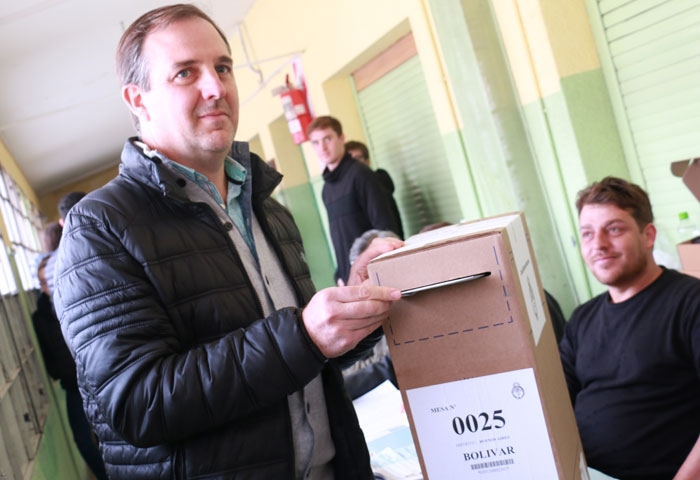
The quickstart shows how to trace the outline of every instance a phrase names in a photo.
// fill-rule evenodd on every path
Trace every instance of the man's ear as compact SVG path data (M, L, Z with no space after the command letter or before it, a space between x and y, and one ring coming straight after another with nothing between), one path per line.
M653 223L649 223L644 227L643 232L645 236L645 243L648 248L652 250L654 245L657 233L656 227Z
M140 118L149 119L148 111L143 101L142 89L136 85L130 84L122 87L122 97L132 114Z

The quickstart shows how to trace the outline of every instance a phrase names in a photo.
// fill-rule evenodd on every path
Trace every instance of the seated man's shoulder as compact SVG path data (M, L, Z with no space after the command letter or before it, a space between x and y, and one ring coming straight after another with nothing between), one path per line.
M668 279L666 283L666 289L677 294L686 294L692 292L700 292L700 278L681 272L674 270L665 270L665 274Z
M597 316L594 306L595 306L595 298L579 305L574 309L565 325L565 331L574 332L583 326L581 325L587 324L594 320Z

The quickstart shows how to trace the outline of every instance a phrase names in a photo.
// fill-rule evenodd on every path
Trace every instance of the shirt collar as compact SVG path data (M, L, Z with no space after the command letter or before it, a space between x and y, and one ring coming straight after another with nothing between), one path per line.
M200 185L211 183L207 177L193 169L175 161L170 159L156 149L152 149L142 141L138 140L133 143L142 150L144 154L150 158L156 157L171 165L188 178ZM246 180L248 172L244 166L234 159L227 155L224 166L226 175L228 179L237 185L242 185Z

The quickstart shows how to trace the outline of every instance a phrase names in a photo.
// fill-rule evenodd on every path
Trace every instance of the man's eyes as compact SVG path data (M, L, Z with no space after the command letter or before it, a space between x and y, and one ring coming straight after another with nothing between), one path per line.
M624 233L624 229L618 226L611 226L604 229L608 234L614 236ZM589 239L594 236L594 232L590 230L585 230L580 232L581 239Z
M193 77L194 73L192 69L188 68L177 72L176 77L182 79ZM232 74L232 67L228 65L220 65L214 68L218 74Z

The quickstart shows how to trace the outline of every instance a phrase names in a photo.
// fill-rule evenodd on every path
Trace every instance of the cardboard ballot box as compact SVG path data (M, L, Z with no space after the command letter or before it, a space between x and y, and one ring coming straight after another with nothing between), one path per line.
M700 243L693 243L689 240L676 245L678 251L683 273L697 277L700 277Z
M674 175L682 177L684 183L697 199L700 201L700 158L689 160L672 163L672 171ZM700 243L692 243L689 239L677 245L677 248L683 272L689 275L700 277Z
M369 264L372 283L400 288L405 296L394 304L384 329L425 479L439 480L462 479L512 480L587 479L588 474L555 340L523 216L517 213L447 227L411 237L404 247L380 256Z

